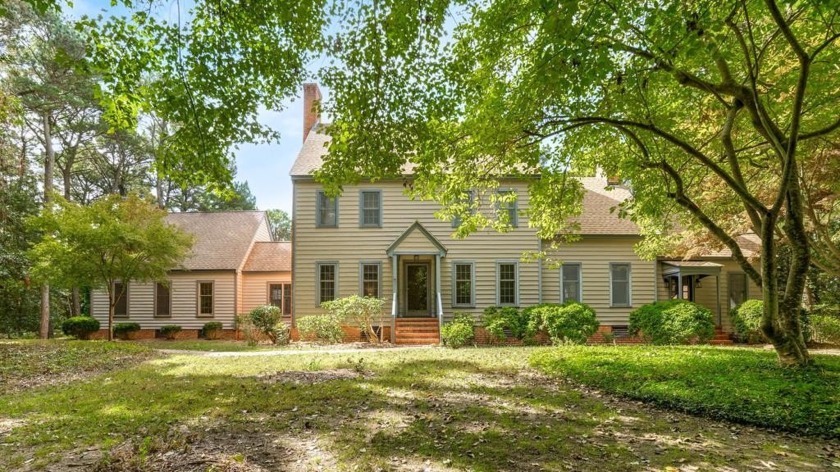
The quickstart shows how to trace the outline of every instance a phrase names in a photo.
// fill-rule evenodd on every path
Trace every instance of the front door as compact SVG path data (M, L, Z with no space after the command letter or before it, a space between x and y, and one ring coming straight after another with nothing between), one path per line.
M410 263L405 265L406 275L406 308L408 316L430 316L431 311L430 308L429 281L430 265L426 263Z

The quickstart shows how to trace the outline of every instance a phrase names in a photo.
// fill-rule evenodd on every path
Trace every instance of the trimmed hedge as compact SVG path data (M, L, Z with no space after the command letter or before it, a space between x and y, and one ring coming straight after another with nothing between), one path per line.
M766 339L761 329L761 323L763 315L763 300L751 299L743 302L731 310L730 314L736 339L741 342L756 343L764 343Z
M130 333L140 331L141 327L139 323L133 322L124 322L122 323L118 323L114 325L113 329L114 335L126 335Z
M221 338L223 328L223 324L220 322L215 321L211 322L204 323L202 330L202 334L206 339L211 340L216 340Z
M175 339L176 335L182 330L182 326L171 324L173 325L165 325L160 328L159 331L161 335L168 339Z
M100 329L100 324L98 320L88 316L77 316L66 319L62 324L62 332L66 335L75 337L79 339L85 340L89 339L90 335L96 332Z
M345 334L341 327L344 320L340 317L327 313L307 316L296 319L296 326L302 340L312 340L329 343L340 343L344 338Z
M696 343L704 343L711 339L714 335L715 326L712 312L708 309L695 303L683 300L670 300L643 305L630 313L629 334L640 336L645 342L659 345Z
M547 333L553 344L557 345L564 344L585 344L589 338L596 333L599 326L594 309L585 304L574 302L570 302L562 305L545 304L536 306L529 310L530 316L529 324L534 332L541 330Z
M454 320L444 325L441 330L441 338L443 345L455 349L466 345L474 340L474 319L471 314L456 313Z
M498 340L505 340L509 335L520 340L526 340L532 338L536 332L531 325L530 321L531 315L530 310L540 305L538 305L521 310L514 307L489 307L484 310L482 317L482 325L488 333Z

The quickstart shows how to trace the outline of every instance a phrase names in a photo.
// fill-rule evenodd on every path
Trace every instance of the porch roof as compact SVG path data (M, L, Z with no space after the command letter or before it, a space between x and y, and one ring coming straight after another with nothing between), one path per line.
M662 261L663 267L662 272L664 276L688 276L692 275L707 276L719 276L723 265L706 261Z
M386 250L386 254L389 256L404 254L436 254L443 257L447 254L447 248L418 221L416 221L404 231ZM403 244L414 232L418 232L424 247L418 247L415 242L409 247L402 247Z

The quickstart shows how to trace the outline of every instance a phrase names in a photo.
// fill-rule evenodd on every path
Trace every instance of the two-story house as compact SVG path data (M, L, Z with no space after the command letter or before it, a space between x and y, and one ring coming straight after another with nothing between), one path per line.
M518 200L506 208L513 228L510 232L479 231L463 239L452 238L455 223L434 218L439 206L436 202L410 200L404 193L403 180L381 181L348 186L338 198L329 198L313 177L327 152L329 126L322 124L313 104L322 98L316 83L304 86L304 143L290 172L294 188L292 254L294 318L321 313L320 303L353 294L384 298L387 303L384 336L399 344L438 342L438 325L452 318L456 312L472 313L478 321L483 310L490 306L527 306L545 302L583 301L594 308L602 325L620 330L628 325L629 312L643 304L672 296L703 300L718 314L720 324L724 326L727 272L738 272L726 254L715 254L721 262L643 261L634 253L634 246L640 239L639 229L631 221L619 218L613 208L630 196L629 191L597 177L581 179L586 190L580 222L581 241L563 247L557 255L564 262L561 268L549 268L541 261L522 261L523 253L540 251L544 244L527 222L528 197L527 182L516 180L501 181L499 192L515 192ZM745 298L746 281L740 273L744 293L731 294L739 300Z

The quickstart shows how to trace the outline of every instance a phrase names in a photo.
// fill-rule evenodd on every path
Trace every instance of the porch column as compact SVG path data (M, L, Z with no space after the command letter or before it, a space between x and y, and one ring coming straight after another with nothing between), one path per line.
M677 279L678 283L678 299L682 300L683 298L683 286L682 275L681 271L682 270L678 271Z
M443 310L442 306L441 283L441 256L439 252L435 257L435 285L436 289L435 300L435 305L437 309L437 315L439 322L439 329L442 328L443 322Z
M395 341L395 324L398 308L398 255L393 253L392 258L392 311L391 322L390 341L393 345Z
M720 287L720 274L716 275L716 298L717 302L718 322L718 328L722 329L722 316L720 294L721 296Z

